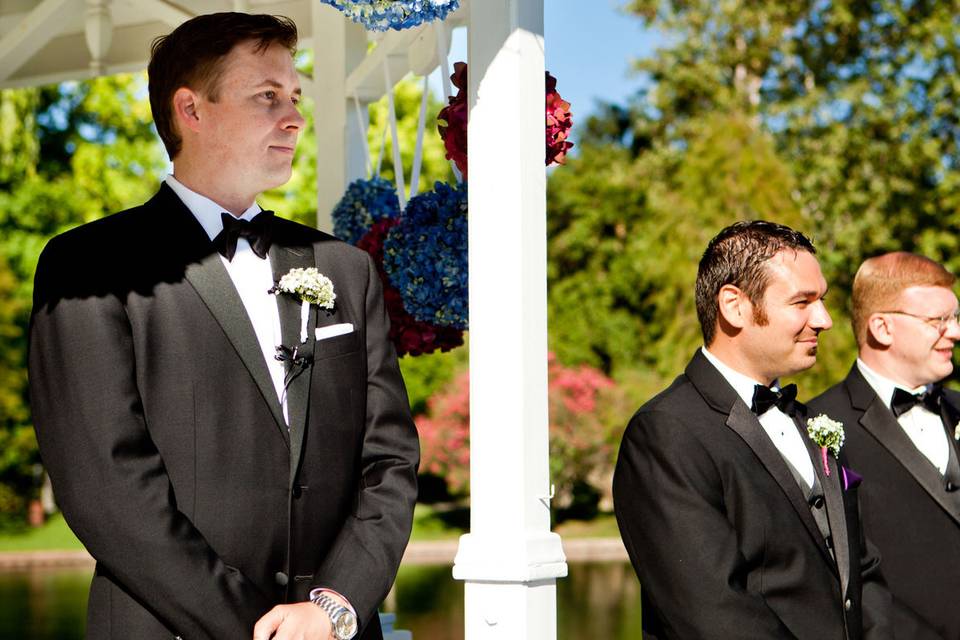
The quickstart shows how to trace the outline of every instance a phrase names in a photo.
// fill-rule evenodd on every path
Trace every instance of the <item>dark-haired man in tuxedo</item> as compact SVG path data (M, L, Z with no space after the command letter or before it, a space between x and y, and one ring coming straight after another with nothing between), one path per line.
M285 18L231 13L196 17L154 43L148 72L151 108L174 168L150 202L54 237L43 252L37 270L30 347L31 403L41 452L66 520L98 562L89 597L87 637L144 640L254 638L381 638L377 609L391 585L409 535L416 492L417 438L388 330L378 273L366 254L327 235L259 210L256 195L288 181L296 142L305 122L297 109L301 89L292 59L297 28ZM289 273L310 291L286 287L280 278Z
M623 539L641 583L644 637L662 639L889 638L884 615L890 597L880 578L876 559L866 554L859 527L854 479L843 471L840 462L808 438L804 407L795 401L796 386L780 387L780 378L808 369L816 362L818 335L832 324L822 300L827 288L809 239L785 226L762 221L734 223L711 240L700 262L696 285L696 306L705 344L671 386L637 411L624 434L614 478L615 510Z
M860 353L846 378L810 403L811 408L843 420L848 440L844 448L851 466L865 478L859 493L864 530L881 552L885 574L893 599L892 619L897 637L915 640L960 639L960 618L954 602L960 587L960 458L957 441L960 418L960 393L942 388L939 383L951 373L954 345L960 337L957 297L954 292L955 277L941 265L925 257L902 251L866 259L855 276L852 294L852 322Z

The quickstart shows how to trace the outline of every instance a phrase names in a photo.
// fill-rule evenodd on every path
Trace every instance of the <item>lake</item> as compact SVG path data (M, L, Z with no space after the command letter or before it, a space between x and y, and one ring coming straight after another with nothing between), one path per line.
M91 569L38 569L0 572L0 638L16 638L20 640L81 640L83 636L85 609ZM570 640L593 637L621 640L641 638L641 629L639 585L630 565L625 562L581 562L569 564L569 576L558 581L558 640ZM397 628L411 630L414 640L463 640L463 583L452 579L450 565L402 566L396 583L382 610L397 613Z

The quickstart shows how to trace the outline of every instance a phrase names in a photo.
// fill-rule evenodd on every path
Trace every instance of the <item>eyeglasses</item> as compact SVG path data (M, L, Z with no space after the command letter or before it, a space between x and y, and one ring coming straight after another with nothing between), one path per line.
M897 310L893 311L884 311L879 313L885 313L903 315L919 319L938 330L941 334L945 332L952 321L960 325L960 309L943 316L925 316Z

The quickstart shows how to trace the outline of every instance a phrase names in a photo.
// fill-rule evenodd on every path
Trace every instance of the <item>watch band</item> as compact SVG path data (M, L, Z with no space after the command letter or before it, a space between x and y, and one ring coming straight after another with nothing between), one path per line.
M333 633L337 640L349 640L355 636L357 631L355 616L352 611L338 603L325 593L321 592L311 598L311 602L318 606L327 614L331 621ZM341 619L348 619L348 624L340 624Z

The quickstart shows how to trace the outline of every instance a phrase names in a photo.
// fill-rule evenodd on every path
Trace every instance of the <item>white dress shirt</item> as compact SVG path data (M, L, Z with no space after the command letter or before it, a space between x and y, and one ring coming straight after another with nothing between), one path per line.
M949 458L949 443L943 425L941 416L930 411L922 405L918 404L900 415L896 420L914 445L939 471L941 475L945 474ZM913 389L908 389L875 372L858 357L857 362L858 369L883 403L889 408L896 388L900 388L912 394L916 394L929 391L932 385L926 385Z
M240 237L237 243L236 252L232 261L220 257L239 295L253 327L268 368L285 420L289 423L287 404L284 389L285 372L283 363L275 359L276 347L282 343L280 320L276 296L267 292L275 283L269 259L258 257L252 250L247 239ZM172 174L164 180L196 218L212 241L223 229L221 214L228 211L210 199L191 190L178 181ZM239 217L250 222L261 210L260 206L255 203Z
M813 487L815 473L809 452L793 419L774 406L758 417L760 424L783 458L789 462L805 482L808 490ZM754 389L757 384L764 384L729 367L708 351L705 347L701 347L702 353L739 395L749 408L752 404ZM777 389L779 385L776 380L772 388Z

